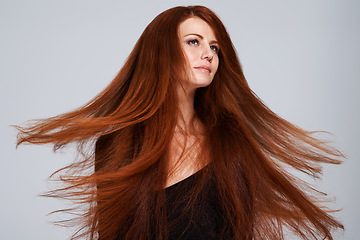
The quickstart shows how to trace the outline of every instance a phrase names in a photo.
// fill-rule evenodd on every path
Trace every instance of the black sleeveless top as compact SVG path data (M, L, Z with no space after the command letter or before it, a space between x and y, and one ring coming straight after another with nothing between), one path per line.
M202 169L200 171L179 182L164 189L165 193L167 218L168 240L226 240L230 239L229 229L226 229L226 223L224 215L217 198L215 184L211 181L206 181L205 185L195 202L194 209L188 212L187 205L189 201L192 187L199 183L199 179ZM117 240L123 239L122 234L118 233Z
M220 233L223 229L224 223L222 211L216 195L215 185L209 181L207 181L199 197L195 201L195 206L191 214L187 211L186 206L188 202L187 194L190 193L192 187L197 184L197 181L200 174L199 172L165 189L165 193L167 201L168 224L169 240L200 240L205 239L209 240L214 239L229 239L222 236L220 238Z

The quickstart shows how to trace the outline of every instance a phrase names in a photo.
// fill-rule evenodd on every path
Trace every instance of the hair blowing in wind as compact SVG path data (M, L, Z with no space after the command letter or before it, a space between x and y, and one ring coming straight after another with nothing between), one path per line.
M56 150L71 143L76 143L83 155L78 161L54 173L51 177L63 182L63 187L50 192L46 196L69 199L75 204L73 209L61 210L75 214L74 219L65 219L62 223L66 225L78 225L78 230L72 238L105 239L116 239L120 232L124 239L168 239L169 223L167 222L165 184L168 173L168 148L173 136L177 121L177 100L176 82L183 78L186 71L186 59L179 43L178 31L179 24L190 17L198 17L207 23L213 30L220 48L218 69L212 83L207 87L196 89L194 106L195 114L203 126L202 154L198 155L198 161L206 163L206 169L202 171L199 183L192 187L188 197L187 212L192 213L196 207L196 199L201 199L201 191L209 180L214 184L226 229L219 229L220 236L229 236L233 239L285 239L287 230L304 239L333 239L332 231L343 227L322 204L317 192L306 183L292 176L288 170L296 170L317 178L321 171L321 163L339 164L342 154L325 142L314 137L311 133L291 124L271 111L250 89L230 38L223 24L213 12L202 6L174 7L161 13L146 27L124 65L109 86L87 104L74 111L46 119L34 121L23 127L19 127L18 144L52 144Z

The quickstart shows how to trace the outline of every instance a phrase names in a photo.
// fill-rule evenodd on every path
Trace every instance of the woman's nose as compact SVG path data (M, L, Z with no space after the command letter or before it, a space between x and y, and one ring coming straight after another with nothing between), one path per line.
M205 59L209 61L210 62L212 61L214 54L211 50L210 47L206 46L206 47L204 46L202 50L201 59Z

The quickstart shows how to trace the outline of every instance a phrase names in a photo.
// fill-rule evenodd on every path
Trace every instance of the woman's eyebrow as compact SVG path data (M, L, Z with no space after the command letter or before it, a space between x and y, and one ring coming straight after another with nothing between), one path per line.
M187 34L183 37L186 37L192 35L199 37L200 39L204 39L205 38L201 35L196 33L190 33L188 34ZM209 42L212 43L213 45L213 43L217 44L219 43L215 40L213 40Z
M199 34L193 33L189 33L191 34L187 34L183 37L186 37L190 35L194 35L200 38L201 39L203 39L203 36Z

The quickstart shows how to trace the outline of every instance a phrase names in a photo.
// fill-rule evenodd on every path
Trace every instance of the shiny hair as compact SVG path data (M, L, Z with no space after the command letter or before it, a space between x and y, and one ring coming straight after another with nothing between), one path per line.
M339 164L342 154L324 141L315 138L313 134L289 123L274 113L252 92L245 78L233 44L222 22L211 10L202 6L173 7L158 15L145 29L121 70L107 88L86 105L74 111L46 119L36 121L24 127L19 127L18 144L26 143L39 144L52 143L55 150L73 142L77 143L84 159L56 172L65 186L50 192L46 195L69 199L85 207L79 216L69 221L80 225L73 238L86 237L90 238L116 239L120 232L124 239L168 239L164 189L167 175L167 150L173 135L177 120L176 82L182 78L187 66L186 59L179 43L178 30L179 24L190 17L197 17L205 21L213 30L220 47L219 56L219 66L211 85L196 90L194 107L197 117L204 126L205 142L203 147L209 154L208 165L202 173L202 181L191 189L190 200L186 210L191 212L194 208L194 198L199 197L204 181L211 175L228 229L223 229L221 233L230 232L233 239L284 239L286 230L294 233L305 239L333 239L331 231L344 226L335 220L314 196L316 192L310 186L291 175L286 169L294 169L314 177L321 173L321 163ZM76 207L68 211L75 213ZM86 154L87 146L91 154Z

